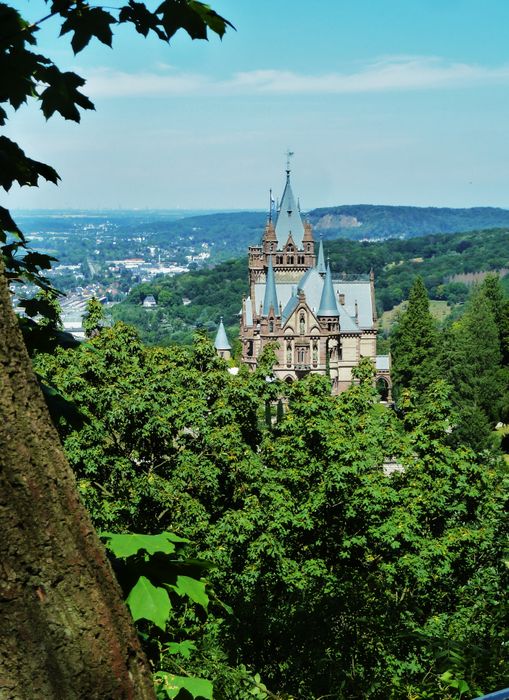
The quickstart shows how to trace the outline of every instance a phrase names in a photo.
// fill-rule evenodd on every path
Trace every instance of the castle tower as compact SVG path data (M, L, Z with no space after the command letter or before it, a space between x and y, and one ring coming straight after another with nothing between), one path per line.
M346 275L333 279L329 263L325 261L323 242L321 240L316 257L312 226L303 221L298 202L293 194L290 169L288 163L283 194L276 216L272 216L272 196L269 216L259 245L250 247L248 260L249 280L249 295L243 298L240 319L240 337L242 344L242 361L252 370L256 369L259 356L268 343L273 343L276 350L275 376L286 382L296 381L310 373L322 374L330 377L332 392L336 394L351 386L353 379L352 371L364 355L376 362L377 378L390 397L390 358L376 355L377 323L374 290L374 276L362 276L356 279Z
M276 282L287 281L297 283L304 273L316 263L314 239L311 224L303 222L299 207L292 189L289 164L286 171L286 182L274 225L271 212L263 234L261 245L255 246L250 246L248 259L250 294L252 299L255 295L255 284L260 283L265 283L268 275L269 261L271 257Z

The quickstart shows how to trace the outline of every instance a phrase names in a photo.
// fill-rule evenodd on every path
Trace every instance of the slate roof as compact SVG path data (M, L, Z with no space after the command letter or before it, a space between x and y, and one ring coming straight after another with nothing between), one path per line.
M338 306L332 282L331 270L328 263L325 276L321 295L319 308L317 314L319 316L339 316Z
M319 250L318 255L317 264L316 266L319 273L324 273L326 272L326 268L324 254L323 241L321 237L320 239Z
M282 249L285 245L288 239L290 232L298 249L302 249L303 245L304 227L298 206L292 191L290 180L290 171L287 169L287 178L276 222L275 228L278 244L278 249Z
M332 284L338 313L339 313L341 330L348 332L358 332L362 329L370 329L374 328L371 288L369 280L350 281L332 280ZM302 290L305 295L307 304L316 315L319 309L324 285L324 279L315 268L310 268L304 274L296 287L294 282L275 282L277 298L283 307L282 318L282 324L286 323L298 304L298 291ZM253 310L258 310L264 299L266 284L262 282L254 284L255 292L255 299L247 298L246 303L246 322L248 326L253 326ZM344 304L339 303L339 294L344 295ZM356 301L357 303L357 321L356 318Z
M231 346L229 343L224 326L222 316L220 322L215 339L214 343L214 347L218 350L230 350Z
M390 369L390 356L388 355L377 355L376 358L376 369L379 371L389 371Z
M272 256L269 256L269 263L267 273L262 312L263 316L268 316L271 308L272 307L276 316L279 316L279 307L272 260Z

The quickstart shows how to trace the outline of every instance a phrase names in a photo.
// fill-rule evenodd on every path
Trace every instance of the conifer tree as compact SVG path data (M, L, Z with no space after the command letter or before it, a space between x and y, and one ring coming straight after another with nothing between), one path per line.
M502 363L509 366L509 301L505 296L499 277L494 274L489 274L480 286L481 291L484 293L492 311L499 335L500 346L500 350L502 354Z
M403 388L413 389L419 394L425 391L431 382L437 378L437 364L436 359L438 344L438 334L435 321L430 313L428 295L422 279L418 277L415 281L410 291L407 309L401 316L391 340L392 366L392 372L396 396L400 393Z
M452 397L458 413L457 439L478 449L488 445L491 428L499 420L504 391L503 371L501 364L502 358L499 335L491 301L485 288L481 286L473 293L464 316L447 332L441 357L442 372L453 389Z

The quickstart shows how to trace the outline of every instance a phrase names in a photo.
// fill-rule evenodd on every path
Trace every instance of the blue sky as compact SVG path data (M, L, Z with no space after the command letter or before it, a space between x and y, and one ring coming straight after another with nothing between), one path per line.
M58 39L58 25L47 22L39 35L39 50L51 56L61 68L72 69L87 78L86 92L94 100L97 112L85 113L79 126L54 116L48 123L32 105L13 115L5 133L18 141L30 156L53 164L64 178L59 187L13 189L4 203L13 208L160 208L229 209L266 207L269 187L281 194L287 148L293 150L292 179L303 209L337 204L372 203L448 206L509 205L509 4L508 0L321 0L311 3L298 0L210 0L212 6L236 25L221 41L212 35L209 42L192 42L183 32L168 46L154 40L145 41L129 28L118 31L113 50L94 42L75 58L66 37ZM47 14L47 7L39 0L14 3L30 20Z

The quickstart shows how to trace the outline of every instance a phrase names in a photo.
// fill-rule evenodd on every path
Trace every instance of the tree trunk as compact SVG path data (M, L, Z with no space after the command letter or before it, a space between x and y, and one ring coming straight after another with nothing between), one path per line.
M0 660L0 700L94 700L155 698L150 672L102 545L78 496L74 476L66 460L40 391L12 309L2 268L0 272Z

